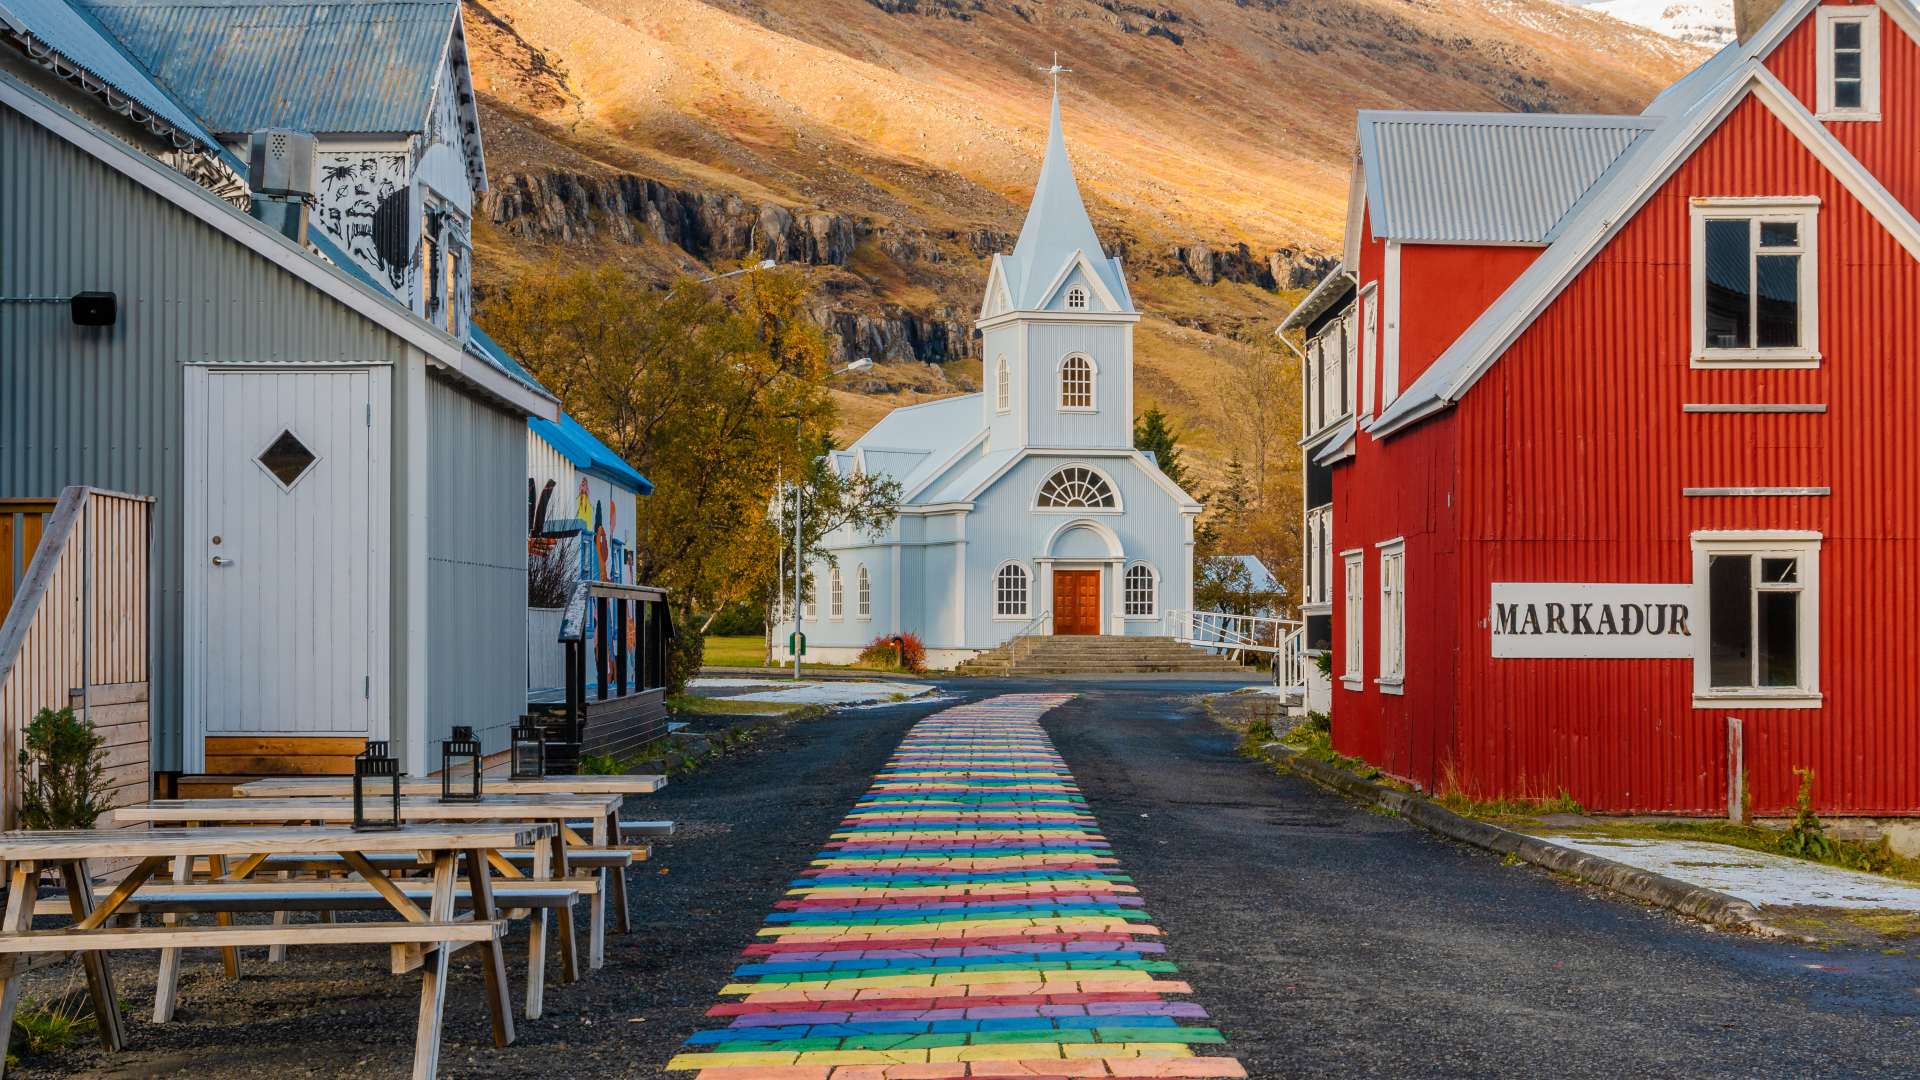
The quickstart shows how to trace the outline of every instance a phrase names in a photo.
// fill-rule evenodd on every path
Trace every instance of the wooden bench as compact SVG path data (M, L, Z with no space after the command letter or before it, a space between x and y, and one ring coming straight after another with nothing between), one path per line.
M155 1019L170 1017L178 986L178 961L183 949L215 948L231 955L250 945L388 945L398 969L421 968L421 991L412 1074L418 1080L434 1077L438 1070L450 955L466 945L480 946L494 1043L502 1048L514 1042L515 1030L501 944L506 925L493 894L495 852L535 846L556 833L550 824L473 823L423 826L381 833L359 833L343 828L85 830L0 833L0 860L8 865L7 909L0 921L0 1032L10 1028L20 993L18 978L36 957L77 954L83 964L101 1041L113 1051L125 1046L126 1032L108 958L117 951L158 949L162 958L156 985ZM311 924L232 925L227 913L219 926L128 926L122 910L156 876L172 866L174 887L227 895L271 855L309 855L332 852L363 873L365 883L398 919ZM71 925L54 931L33 929L40 870L57 868L65 882ZM403 855L432 861L424 907L403 887L365 861L369 855ZM87 860L134 858L138 863L97 905ZM232 880L193 884L192 864L204 856L217 874L236 859ZM456 919L456 887L464 876L471 917Z

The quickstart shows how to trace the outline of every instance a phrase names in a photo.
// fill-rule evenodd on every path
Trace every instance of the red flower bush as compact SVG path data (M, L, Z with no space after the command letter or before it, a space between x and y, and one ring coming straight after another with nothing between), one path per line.
M859 666L903 670L913 673L925 672L926 652L924 644L915 634L905 633L900 635L884 635L876 638L860 653Z

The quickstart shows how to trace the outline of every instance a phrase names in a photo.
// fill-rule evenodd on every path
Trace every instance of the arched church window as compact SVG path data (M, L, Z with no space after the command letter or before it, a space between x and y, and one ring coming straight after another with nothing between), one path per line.
M1088 292L1082 287L1077 285L1070 288L1066 296L1066 308L1073 310L1083 310L1087 308L1088 300Z
M997 362L995 372L995 411L1003 413L1010 410L1011 398L1011 381L1010 368L1006 359L1003 355Z
M1025 617L1029 615L1030 577L1027 569L1023 564L1015 562L1003 565L995 576L995 613L997 617Z
M1040 508L1068 509L1073 508L1104 509L1118 509L1118 500L1110 484L1100 473L1083 466L1067 466L1050 475L1040 488L1037 503Z
M843 582L841 572L838 566L832 566L829 571L828 597L829 609L829 618L837 620L844 616L844 605Z
M1060 370L1060 408L1065 409L1092 409L1094 405L1094 369L1092 361L1084 356L1074 355L1065 358Z
M1125 614L1130 617L1153 617L1157 612L1157 576L1152 567L1146 564L1135 564L1127 569L1124 581L1124 596Z
M871 586L869 573L866 565L862 564L856 568L856 614L858 618L867 619L871 617Z

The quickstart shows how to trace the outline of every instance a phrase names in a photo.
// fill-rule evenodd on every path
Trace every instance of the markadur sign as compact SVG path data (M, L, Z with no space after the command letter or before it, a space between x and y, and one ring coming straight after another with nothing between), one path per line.
M1694 589L1688 584L1493 583L1489 623L1493 658L1692 658L1695 654L1695 635L1704 629L1700 613L1695 610Z

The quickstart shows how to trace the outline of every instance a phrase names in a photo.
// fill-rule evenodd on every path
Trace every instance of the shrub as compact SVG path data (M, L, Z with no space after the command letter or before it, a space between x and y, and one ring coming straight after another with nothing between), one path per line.
M766 631L764 610L744 602L736 602L720 609L707 629L709 635L725 637L762 636Z
M19 752L18 767L24 790L20 821L29 830L92 829L100 815L110 808L103 778L104 740L87 721L77 718L71 708L42 709L26 729L23 749Z
M581 775L621 775L624 771L617 760L610 755L600 754L590 754L581 756L578 766Z
M902 670L913 673L925 672L926 653L924 645L915 634L905 633L900 635L883 635L876 638L863 649L858 658L859 666ZM896 663L896 645L898 659Z
M1834 856L1834 844L1825 834L1825 828L1812 807L1814 772L1810 769L1795 769L1795 773L1801 780L1795 803L1795 820L1778 844L1783 853L1803 858L1823 860Z
M577 563L564 544L549 543L530 552L528 571L528 606L532 608L564 608L568 603L579 580Z
M698 674L704 660L705 638L689 616L679 616L675 622L675 634L668 646L666 677L667 696L672 697L684 694L688 685Z

